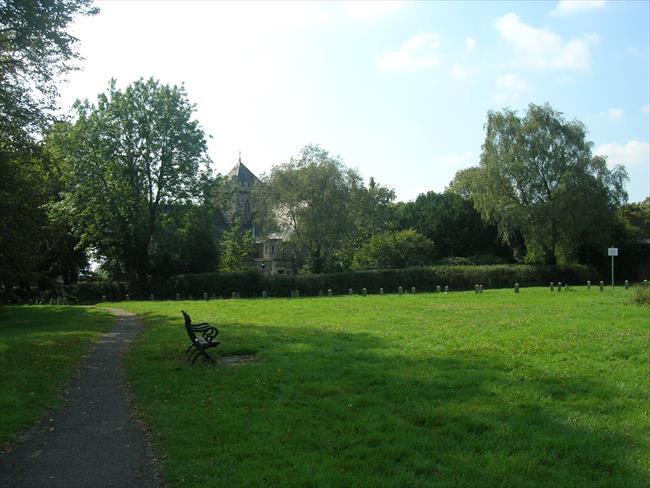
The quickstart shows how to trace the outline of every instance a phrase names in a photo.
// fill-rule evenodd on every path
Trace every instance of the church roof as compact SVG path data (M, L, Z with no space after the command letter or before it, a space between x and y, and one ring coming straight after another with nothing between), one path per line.
M241 156L238 162L235 166L227 175L228 180L235 181L240 184L252 186L258 179L241 161Z

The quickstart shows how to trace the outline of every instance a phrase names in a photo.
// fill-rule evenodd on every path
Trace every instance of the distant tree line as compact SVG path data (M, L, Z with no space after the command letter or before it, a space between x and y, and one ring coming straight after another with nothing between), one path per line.
M75 15L95 14L88 0L52 0L38 3L9 0L0 9L0 287L51 287L90 276L90 262L98 265L94 276L127 281L140 288L177 274L245 270L254 248L254 238L237 222L224 226L224 210L230 207L231 189L222 176L211 171L205 135L194 117L195 109L183 87L164 85L153 79L140 79L119 90L113 80L94 102L78 100L69 119L54 120L57 76L74 68L76 40L65 32ZM624 243L642 262L650 234L650 199L628 205L624 186L627 176L622 166L609 169L606 159L592 154L583 124L567 120L548 105L531 105L523 116L509 109L488 113L485 140L478 166L459 171L445 192L421 194L411 202L396 202L394 191L370 178L367 184L359 173L317 145L306 145L299 155L273 167L252 190L256 227L261 235L279 231L290 238L303 273L323 273L442 264L492 264L514 262L542 264L569 263L603 264L606 245Z

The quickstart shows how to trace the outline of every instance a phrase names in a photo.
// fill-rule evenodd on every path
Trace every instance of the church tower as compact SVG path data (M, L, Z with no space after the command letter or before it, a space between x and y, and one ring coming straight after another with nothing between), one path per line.
M251 198L251 193L253 185L260 180L241 162L241 153L240 151L238 162L235 166L225 177L232 186L233 196L233 201L232 206L227 216L228 223L232 223L238 216L242 225L245 229L254 230L252 221L253 213Z

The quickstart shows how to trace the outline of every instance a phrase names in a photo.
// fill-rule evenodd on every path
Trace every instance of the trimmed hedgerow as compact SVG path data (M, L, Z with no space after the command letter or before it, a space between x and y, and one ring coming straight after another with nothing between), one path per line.
M315 296L321 293L326 294L329 288L335 295L346 294L351 287L354 293L360 294L365 287L370 294L377 294L382 287L385 293L396 293L400 285L407 292L414 286L419 291L434 291L437 286L448 286L451 291L468 290L481 283L485 288L497 288L512 287L516 281L522 286L533 286L546 285L551 281L572 284L583 284L590 280L595 283L600 279L595 269L584 265L550 266L518 265L436 265L436 266L399 269L356 271L329 274L263 275L255 271L220 273L187 274L174 276L167 280L153 281L148 290L141 290L130 287L128 283L109 281L90 281L64 286L64 297L68 303L94 303L106 299L112 301L124 300L127 294L133 299L148 299L152 293L156 299L173 299L178 295L184 299L201 299L206 292L210 297L230 298L234 292L243 297L259 297L265 290L270 297L288 297L293 290L298 290L302 296Z
M490 265L486 266L438 266L383 270L375 270L313 275L277 275L263 276L254 272L228 273L187 274L173 277L167 287L184 297L191 296L198 299L204 293L228 298L234 291L244 297L260 296L263 290L271 296L289 296L292 290L299 290L302 295L317 295L330 289L335 294L346 294L351 287L358 294L365 287L369 293L378 293L381 287L385 293L395 293L400 285L406 290L415 287L419 291L433 291L438 284L443 287L447 285L452 290L465 290L472 289L476 283L488 288L512 287L516 281L522 286L544 285L551 281L561 281L565 283L581 284L598 278L594 269L583 265L554 266L510 265Z

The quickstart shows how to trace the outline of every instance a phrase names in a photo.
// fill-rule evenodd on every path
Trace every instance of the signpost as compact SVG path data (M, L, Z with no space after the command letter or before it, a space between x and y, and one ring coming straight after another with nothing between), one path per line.
M614 257L619 255L618 254L618 248L613 247L609 247L611 248L608 248L608 256L611 256L611 285L613 289L614 287Z

